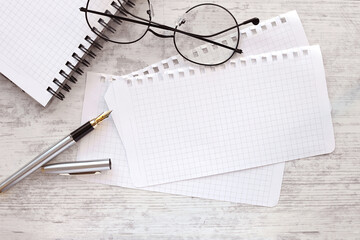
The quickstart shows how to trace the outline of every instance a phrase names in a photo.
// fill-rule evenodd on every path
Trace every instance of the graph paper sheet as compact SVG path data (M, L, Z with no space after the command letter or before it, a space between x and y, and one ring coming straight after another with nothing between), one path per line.
M66 79L58 73L63 69L68 74L72 70L64 65L69 61L75 66L77 62L71 55L75 52L81 57L84 53L77 47L81 44L87 49L91 44L84 39L87 35L95 40L96 35L91 32L85 21L84 13L79 11L79 7L84 7L86 2L82 1L67 0L57 1L34 0L30 1L20 0L15 1L1 1L0 42L0 72L17 85L23 90L44 106L48 103L52 96L47 90L48 86L56 91L58 87L53 81L55 77L62 83ZM108 9L114 12L115 9L110 6L111 0L101 1L101 6L98 6L98 11Z
M278 201L280 193L284 167L282 163L247 170L188 180L138 189L161 192L226 201L256 205L267 206L274 206ZM81 180L130 188L135 188L131 180L126 153L111 116L109 120L103 121L96 131L91 132L88 136L80 141L77 160L84 160L106 158L111 158L112 164L112 170L99 175L79 176ZM117 77L103 74L91 73L87 73L86 86L82 118L83 122L108 109L104 99L104 95L109 85Z
M244 171L240 171L167 184L158 185L145 189L177 194L243 203L267 206L274 206L277 202L279 198L284 166L284 162L248 170ZM112 122L106 121L102 126L102 130L94 132L79 143L78 159L81 160L108 157L112 157L113 169L105 174L94 176L80 177L83 180L126 187L134 187L131 181L126 158L123 146ZM246 50L244 55L260 52L275 50L308 44L304 31L299 18L296 12L292 11L287 13L262 22L257 26L241 30L242 36L241 47ZM106 90L108 83L104 77L102 86L94 84L101 79L98 77L94 79L92 75L88 75L83 110L82 122L83 122L107 108L103 102L102 93ZM181 66L186 66L187 62L184 62L181 57L175 56L152 65L140 71L128 75L135 76L150 74ZM100 93L100 99L96 99Z
M223 69L178 69L164 73L140 78L135 81L114 81L113 86L117 103L114 108L115 122L126 151L130 172L134 185L142 187L252 168L331 152L334 148L334 137L324 71L320 47L313 46L252 56L234 60L223 65Z

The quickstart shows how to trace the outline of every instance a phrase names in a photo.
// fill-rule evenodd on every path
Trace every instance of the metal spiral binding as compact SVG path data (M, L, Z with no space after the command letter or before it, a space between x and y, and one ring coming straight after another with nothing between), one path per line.
M69 60L65 64L72 72L81 75L85 72L81 68L76 65L72 64ZM78 47L85 55L95 59L96 55L90 48L86 48L82 43ZM75 84L77 80L71 73L69 74L65 72L62 68L59 73L61 76L65 78L65 81L69 81ZM64 82L62 83L56 78L54 78L53 83L66 92L70 92L71 88L69 85ZM73 52L72 56L77 62L82 64L86 67L89 67L90 65L89 61L81 57L77 53ZM48 92L60 100L63 100L65 97L65 95L59 91L55 91L50 85L47 89ZM102 50L103 46L87 35L84 39L92 46L99 50ZM102 19L100 18L98 21L101 26L105 29L113 33L117 30L112 27ZM103 39L108 42L109 38L104 33L100 31L95 27L93 27L93 31ZM119 7L114 1L111 6L115 7L121 14L126 15L123 11L120 6ZM120 25L122 21L117 19L112 19L116 24ZM108 10L104 12L107 14L113 14Z
M69 81L73 83L76 83L77 81L77 79L73 76L72 76L68 74L64 72L66 71L61 70L59 73L59 74Z
M114 0L111 4L112 8L113 7L118 11L120 12L118 13L124 14L122 15L127 16L127 13L126 15L125 11L122 6L118 5Z
M113 21L119 25L121 25L122 21L122 20L116 18L112 18L112 22ZM108 9L107 11L106 9L105 14L111 15L112 14Z
M98 23L108 30L113 33L115 33L116 29L107 24L101 17L98 21Z
M100 50L104 47L103 46L96 42L91 38L88 36L87 37L86 35L85 40L91 44L93 46Z
M53 81L55 84L64 90L68 92L72 89L71 88L68 84L64 83L62 83L57 79L55 78Z
M71 62L67 61L65 65L71 69L73 71L79 74L80 75L82 75L84 73L83 70L73 65Z
M58 98L59 100L63 100L65 97L61 92L57 92L55 91L50 87L48 87L47 90L49 92L54 96Z
M80 44L78 47L80 50L84 52L84 54L85 54L93 58L97 57L96 56L96 54L92 51L85 47L84 45Z
M94 26L92 30L96 33L96 34L100 36L106 41L110 40L109 39L108 37L101 32L95 27Z
M129 1L125 1L127 5L133 8L135 7L135 3L131 2L133 1L127 0Z
M87 60L83 59L80 58L77 53L73 53L72 56L74 59L81 63L85 66L88 67L90 66L90 64Z

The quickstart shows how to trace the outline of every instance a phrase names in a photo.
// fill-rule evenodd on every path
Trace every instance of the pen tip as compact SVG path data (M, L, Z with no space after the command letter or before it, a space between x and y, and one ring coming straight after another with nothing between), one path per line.
M105 112L102 114L106 117L108 117L112 112L112 110L109 110Z
M101 119L103 120L107 118L108 118L112 111L113 110L109 110L107 111L106 111L100 115Z
M109 110L102 113L102 114L90 121L90 124L94 127L95 127L101 122L105 119L108 118L112 111L113 110Z

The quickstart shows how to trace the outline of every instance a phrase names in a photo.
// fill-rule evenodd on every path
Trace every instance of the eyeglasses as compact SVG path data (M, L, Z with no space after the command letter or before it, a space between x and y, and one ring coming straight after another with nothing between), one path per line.
M79 9L85 13L86 22L90 29L99 37L107 41L119 44L129 44L137 42L141 39L149 32L160 38L172 38L175 48L182 57L193 63L206 66L213 66L221 64L229 60L235 54L241 54L242 50L238 48L240 37L240 26L251 23L256 25L260 22L258 18L252 18L239 24L232 13L225 8L217 4L209 3L199 4L187 10L183 16L181 16L174 27L167 26L153 21L154 11L150 0L128 0L122 1L118 0L111 3L115 13L111 13L108 9L104 12L95 11L100 8L103 0L88 0L85 8ZM170 34L165 34L157 32L158 29L166 30ZM227 36L231 36L231 41L224 40ZM193 49L201 49L202 54L200 54ZM97 29L102 29L107 30L105 34ZM211 26L208 26L210 18L217 22L211 21Z

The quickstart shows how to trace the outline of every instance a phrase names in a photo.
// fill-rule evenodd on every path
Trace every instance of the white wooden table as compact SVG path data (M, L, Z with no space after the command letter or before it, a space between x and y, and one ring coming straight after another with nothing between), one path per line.
M83 182L72 177L42 175L39 171L32 175L7 192L0 195L0 239L155 239L271 239L360 239L360 52L360 4L359 0L347 1L280 1L217 1L231 10L240 21L254 16L264 20L296 8L302 21L310 44L320 44L323 54L332 111L336 142L336 151L330 155L287 162L279 205L273 208L260 207L122 188ZM48 146L79 126L86 77L80 77L79 82L60 104L57 99L44 109L10 82L0 76L0 180L5 178ZM104 50L98 54L88 71L123 74L139 69L176 53L171 40L158 39L149 34L143 40L135 44L124 46L106 44ZM154 0L155 16L157 21L172 25L185 10L201 1L176 1ZM77 150L74 146L54 161L74 161Z

